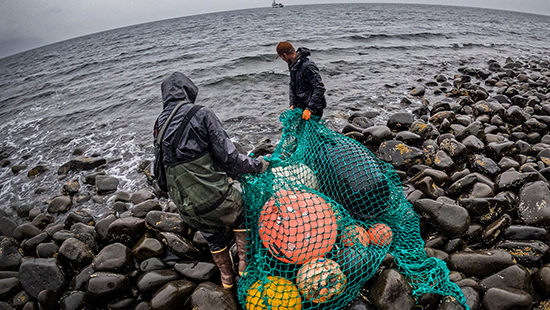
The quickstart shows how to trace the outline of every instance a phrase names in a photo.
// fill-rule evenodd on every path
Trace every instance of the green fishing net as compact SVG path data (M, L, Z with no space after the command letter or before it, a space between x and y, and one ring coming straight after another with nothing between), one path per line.
M375 273L387 253L391 254L400 271L410 283L416 298L425 293L435 293L456 298L468 310L463 294L457 285L449 281L449 270L443 261L435 258L427 258L419 230L419 218L404 196L399 178L391 165L379 160L365 147L356 141L328 129L323 122L313 118L308 121L301 120L302 110L297 109L284 112L280 118L283 124L283 135L270 159L271 165L265 173L244 175L241 180L248 228L250 232L249 262L246 275L239 280L238 299L245 309L341 309L356 297L364 285Z

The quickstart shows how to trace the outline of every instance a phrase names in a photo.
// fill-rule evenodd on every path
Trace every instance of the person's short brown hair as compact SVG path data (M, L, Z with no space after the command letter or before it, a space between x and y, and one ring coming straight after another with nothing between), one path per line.
M291 43L287 42L288 41L283 41L278 44L276 49L277 51L277 57L281 56L283 54L290 54L295 52L295 50Z

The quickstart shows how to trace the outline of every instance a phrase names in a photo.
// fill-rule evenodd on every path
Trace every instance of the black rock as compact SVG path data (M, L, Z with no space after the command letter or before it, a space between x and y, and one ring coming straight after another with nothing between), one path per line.
M97 246L95 241L96 237L96 232L94 227L81 223L76 223L71 227L70 232L74 234L74 238L86 244L90 250L95 251L96 251Z
M142 237L136 244L133 248L132 251L137 259L141 260L145 260L153 257L160 256L164 251L164 245L157 239L152 236L152 234L145 233Z
M191 295L190 300L191 307L194 309L201 310L217 309L224 310L237 310L237 302L234 294L211 282L205 282L197 286Z
M58 293L60 293L65 284L64 273L57 264L55 258L27 258L21 265L19 269L19 278L24 289L32 298L38 298L38 294L44 290L49 290Z
M72 199L70 196L59 196L52 199L49 203L48 208L48 212L51 213L62 213L67 211L72 205L73 204Z
M438 310L461 310L465 308L459 303L459 301L452 297L448 296L444 296L442 299L438 308Z
M15 270L19 269L20 263L21 265L22 256L17 247L17 244L10 238L5 238L0 240L0 270Z
M39 213L41 214L37 214L32 220L31 224L34 226L39 227L37 228L42 229L44 228L48 225L54 222L55 218L47 213Z
M59 303L61 310L87 310L91 309L91 307L87 299L88 299L85 293L81 291L71 291L60 299Z
M396 131L400 131L407 130L413 122L414 121L414 117L412 113L404 112L398 112L390 116L387 122L386 126L392 130Z
M500 169L496 163L491 159L480 154L476 154L472 156L472 157L469 164L471 169L482 174L484 174L492 176L496 176L500 171Z
M505 230L503 234L503 238L509 240L538 240L548 242L549 236L547 230L543 228L531 226L521 225L512 225Z
M94 259L91 265L95 271L108 271L115 272L126 273L134 267L134 256L128 247L120 243L115 243L104 247Z
M472 276L480 278L486 277L502 270L514 264L515 264L513 256L506 251L495 249L491 249L487 250L483 250L471 252L459 252L451 254L449 258L449 268L463 273L468 276Z
M196 281L201 282L209 281L218 271L216 264L205 262L194 261L190 262L177 263L174 267L174 269L181 274L186 278Z
M504 212L510 208L510 201L502 197L497 198L469 198L459 199L459 204L467 210L472 218L472 221L477 222L482 224L486 224L492 222L501 216Z
M499 288L508 287L525 291L533 295L533 284L530 273L522 265L515 264L484 279L480 282L480 286L484 294L488 289L493 288Z
M530 225L544 227L550 225L550 191L547 182L541 181L535 181L537 182L530 183L526 185L521 189L520 194L519 215L526 225Z
M154 270L143 273L136 282L136 286L139 291L143 293L154 293L160 288L166 284L172 281L179 279L180 275L175 270L171 269L162 269L160 270Z
M152 257L141 262L140 266L140 270L141 272L145 272L154 270L165 269L166 265L162 259L156 257Z
M49 258L56 257L59 251L59 247L56 243L52 242L48 242L46 243L42 243L37 245L36 248L36 253L37 257L42 258Z
M442 170L448 173L452 171L455 166L455 162L453 160L446 152L442 150L438 150L435 157L432 165L437 169Z
M391 269L385 269L379 276L369 292L369 299L377 309L383 310L396 309L410 310L415 308L416 303L412 296L412 290L411 288L403 276L397 270Z
M533 276L533 280L535 285L537 289L545 295L550 295L550 264L546 264L537 271Z
M383 160L392 164L398 169L406 169L413 165L422 163L424 154L419 148L409 146L400 141L394 140L387 141L382 142L376 154L379 159Z
M454 162L459 163L464 161L468 152L468 148L462 143L458 142L456 139L452 138L448 139L445 139L440 143L439 148L444 151L452 158Z
M66 229L70 230L72 226L76 223L81 223L92 226L96 223L95 222L93 216L83 210L77 210L69 213L66 218L64 224L64 229Z
M59 309L58 303L58 299L57 295L58 295L55 291L49 290L42 290L38 295L37 300L39 305L39 309L48 310L55 310Z
M149 303L145 301L140 302L137 306L133 309L136 310L151 310L151 307Z
M36 249L37 246L41 243L46 241L49 237L48 233L44 232L41 233L31 238L24 240L21 244L21 246L23 250L27 255L34 256Z
M11 237L13 236L13 232L17 226L17 224L13 221L7 217L1 217L0 220L0 235L6 236L7 237Z
M362 134L365 138L365 144L368 145L377 146L384 141L389 140L393 138L390 128L386 126L373 126L371 127L366 129L362 131Z
M81 241L75 238L69 238L63 242L59 250L60 255L76 265L83 266L90 263L93 259L95 257L87 245Z
M370 127L374 125L372 121L368 118L364 116L360 116L353 118L353 120L351 122L352 125L357 127L361 129L357 131L362 131L362 130Z
M70 171L74 171L91 170L106 164L107 162L105 159L97 157L78 157L62 165L58 170L58 174L61 175L67 174Z
M155 231L168 232L179 234L183 233L186 227L186 226L182 221L182 219L180 215L176 213L171 213L160 211L149 211L146 216L146 227Z
M424 140L431 139L437 139L437 138L440 134L436 127L433 125L425 122L421 120L418 120L412 123L408 130L416 134L420 135Z
M73 278L70 285L70 288L74 290L85 291L86 289L87 284L90 277L95 271L90 264L80 270Z
M99 175L97 175L95 183L98 195L103 195L111 193L114 193L117 189L119 184L119 180L115 177Z
M483 232L482 237L483 242L487 244L491 244L495 242L501 236L503 231L509 226L512 220L508 214L504 214L503 216L489 225L487 227Z
M103 272L96 272L90 276L87 286L87 294L91 297L103 302L107 301L114 297L124 293L130 289L131 285L129 278L125 275L115 273Z
M190 281L186 280L177 280L169 283L165 285L155 293L151 300L150 304L152 309L159 310L168 310L175 309L179 307L184 304L196 287L196 284Z
M427 176L431 178L436 185L441 186L445 186L450 179L448 175L448 174L443 171L438 170L429 168L427 168L419 172L411 178L409 179L409 183L414 183L419 180Z
M450 236L455 237L463 235L468 229L470 222L470 218L467 210L460 206L427 199L419 199L414 203L415 210L423 217Z
M440 187L435 184L433 180L430 176L425 176L425 177L419 180L414 183L415 188L419 190L426 196L433 199L437 199L445 194L445 191Z
M200 253L194 246L192 243L180 235L168 232L163 232L158 235L159 239L167 246L169 250L177 256L182 259L192 259L197 257Z
M74 195L79 192L80 188L80 184L78 180L79 179L72 179L62 187L62 193L65 195L70 195L70 196Z
M7 297L15 295L18 291L20 291L22 287L20 282L18 278L14 277L10 278L8 278L0 279L0 298L5 300L8 298Z
M403 141L406 145L416 146L420 146L423 142L422 138L418 135L406 130L405 131L401 131L396 135L395 140Z
M74 238L75 236L75 234L69 231L63 229L63 230L56 231L52 236L52 238L56 243L61 244L65 241L70 238Z
M133 204L136 205L137 205L147 200L154 199L155 197L154 193L151 190L147 189L142 189L132 194L130 199Z
M471 173L457 180L448 187L446 193L451 196L457 196L471 188L478 180L477 176L475 174Z
M134 298L123 298L121 299L115 300L111 302L107 306L109 310L122 310L133 309L137 302Z
M146 217L148 212L151 211L161 211L162 209L160 204L159 201L152 199L139 203L132 209L132 216L140 218L144 218Z
M509 252L516 260L520 264L526 265L530 265L534 264L538 262L548 253L549 247L547 244L541 241L535 240L516 241L512 240L505 240L495 246L498 248Z
M519 290L511 288L492 288L487 291L483 297L482 303L484 310L492 310L515 309L529 309L533 301L533 297L523 290Z
M108 227L108 238L111 243L119 242L129 247L132 247L145 231L145 220L143 219L132 217L123 218L117 219L111 223Z
M105 241L108 239L108 229L109 225L117 219L116 216L111 214L100 220L96 223L95 228L97 235L97 236L100 240Z

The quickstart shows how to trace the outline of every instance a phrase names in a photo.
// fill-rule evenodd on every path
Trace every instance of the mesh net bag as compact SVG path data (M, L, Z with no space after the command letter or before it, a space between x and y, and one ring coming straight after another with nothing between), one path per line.
M386 254L391 254L400 271L410 283L416 298L425 293L435 293L456 298L468 310L463 294L457 285L449 281L449 270L443 261L435 258L427 258L419 230L419 220L403 193L399 179L391 165L379 160L365 147L354 140L332 131L317 119L301 121L302 110L297 109L284 112L280 118L283 124L283 135L270 159L271 165L265 173L245 175L241 180L248 228L250 232L250 258L246 275L239 281L238 298L244 309L340 309L356 298L364 284L373 276Z

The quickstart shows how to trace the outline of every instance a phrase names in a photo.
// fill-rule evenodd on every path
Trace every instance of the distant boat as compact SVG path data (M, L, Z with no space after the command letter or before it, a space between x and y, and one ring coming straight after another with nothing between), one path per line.
M275 2L277 1L273 0L272 4L272 8L281 8L285 6L281 3L277 3Z

